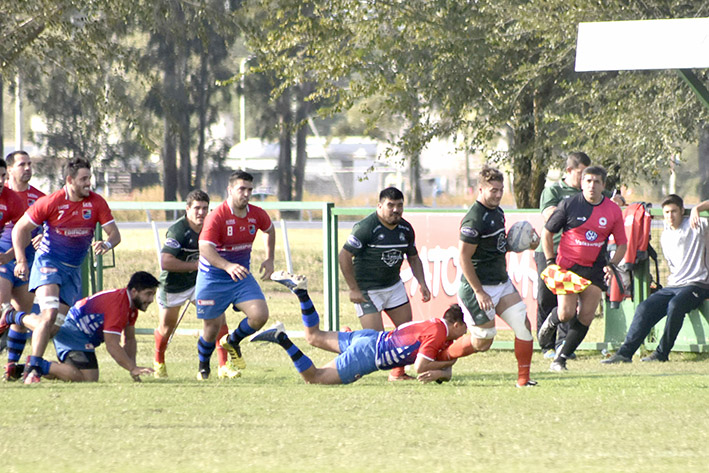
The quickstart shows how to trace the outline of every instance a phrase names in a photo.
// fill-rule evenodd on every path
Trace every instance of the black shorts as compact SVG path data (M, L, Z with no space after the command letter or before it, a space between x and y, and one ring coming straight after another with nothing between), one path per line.
M87 352L74 350L67 352L63 361L62 362L69 364L80 370L87 370L98 369L98 364L95 352Z
M601 257L590 267L582 266L577 264L573 265L569 270L586 279L590 280L592 284L598 287L603 291L606 291L608 287L605 282L605 277L604 268L606 263Z

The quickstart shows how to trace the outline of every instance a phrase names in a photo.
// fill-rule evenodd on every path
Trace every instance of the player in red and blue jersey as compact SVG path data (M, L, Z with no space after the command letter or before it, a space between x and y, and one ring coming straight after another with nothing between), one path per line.
M59 319L59 324L71 305L78 300L81 293L81 282L80 267L91 245L96 255L102 255L120 243L120 234L107 203L101 196L91 191L91 174L89 161L81 158L68 160L64 168L65 185L62 189L38 200L17 223L13 230L12 236L16 259L15 275L22 280L29 278L29 290L34 292L43 317L32 337L32 354L29 361L29 373L25 380L27 384L40 381L38 367L47 345L52 325ZM32 231L40 225L44 225L44 233L30 272L25 250L30 242ZM107 240L92 242L96 223L100 223L107 235Z
M366 329L348 332L322 331L319 326L319 316L307 292L307 278L279 271L272 274L271 279L288 287L299 298L306 339L310 345L339 354L336 358L321 368L315 367L310 359L299 350L286 335L283 324L279 322L272 328L254 336L250 341L266 341L278 344L285 349L300 374L307 383L318 384L348 384L356 381L365 375L378 370L387 370L413 364L420 382L445 381L450 379L455 359L451 359L447 350L454 340L465 334L467 329L461 308L456 304L449 307L441 318L406 323L389 332Z
M268 320L269 314L264 295L250 270L251 249L258 229L266 234L266 258L260 267L262 281L268 279L273 272L275 241L275 229L268 214L262 209L249 204L253 188L253 175L243 171L236 171L230 176L227 199L206 217L199 239L200 258L196 286L197 317L203 320L204 326L203 333L198 342L199 370L197 378L203 380L209 377L211 356L216 346L217 336L221 327L226 323L224 312L230 305L246 315L232 333L224 335L220 340L220 345L226 349L237 368L244 369L245 365L239 344L243 339L259 330Z
M98 381L99 371L95 348L104 342L108 352L120 366L127 370L135 381L140 381L140 375L153 373L151 368L138 366L136 362L137 346L135 336L135 324L139 311L145 311L155 297L159 282L152 274L140 270L132 275L126 288L104 291L78 301L71 307L63 325L59 328L53 339L59 362L41 361L39 367L41 375L54 377L67 381L79 382L88 381L93 382ZM0 326L12 323L34 330L43 320L42 316L9 310L4 312L0 320ZM124 339L121 346L122 335Z
M592 166L584 169L581 182L582 192L561 202L546 223L541 238L547 265L557 264L564 270L568 270L590 281L590 285L579 293L558 294L558 312L551 312L538 331L538 339L541 346L549 344L559 323L570 321L566 342L557 353L550 367L552 371L565 371L567 360L583 340L593 319L613 266L621 262L627 247L627 242L622 213L618 205L602 194L607 175L606 170L600 166ZM609 262L606 257L606 245L609 235L613 235L617 248ZM553 235L563 230L557 255L554 254Z
M6 253L11 250L14 259L0 266L0 304L12 304L17 310L31 311L34 300L34 294L28 291L28 281L17 278L14 274L15 265L11 234L14 223L9 222L3 229L0 239L0 253ZM27 152L20 150L9 153L6 157L7 169L7 180L4 187L14 190L23 201L25 209L34 204L44 193L29 184L32 174L32 161ZM4 380L13 380L9 373L15 372L13 364L19 361L30 333L18 326L12 326L7 333L8 362L3 376ZM34 258L35 248L30 244L26 249L26 256L30 265ZM32 233L33 241L38 243L41 236L41 230L39 226Z

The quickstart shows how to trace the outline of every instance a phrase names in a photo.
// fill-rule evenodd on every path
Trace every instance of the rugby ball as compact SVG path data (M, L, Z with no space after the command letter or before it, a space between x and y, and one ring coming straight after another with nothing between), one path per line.
M531 246L539 241L539 237L531 224L527 221L519 221L512 225L507 234L507 245L509 250L515 252L521 252L531 248Z

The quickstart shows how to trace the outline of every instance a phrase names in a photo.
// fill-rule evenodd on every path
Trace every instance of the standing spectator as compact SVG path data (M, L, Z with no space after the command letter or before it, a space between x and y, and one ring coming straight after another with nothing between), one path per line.
M612 272L612 265L616 265L623 259L627 246L622 213L620 207L602 194L607 174L603 167L591 166L584 170L582 176L582 192L563 201L557 208L547 222L542 233L542 242L547 265L557 264L561 271L569 271L591 282L576 293L557 293L559 312L553 311L543 324L538 334L539 344L543 347L553 340L556 328L562 322L571 321L565 343L557 353L550 367L551 371L564 371L570 354L574 352L585 337L606 286L605 280ZM618 247L609 263L606 257L606 243L611 233ZM554 249L553 234L563 231L556 255Z
M250 264L252 245L258 229L266 233L266 258L260 266L261 280L267 280L273 272L276 233L269 216L264 210L249 203L253 188L253 175L239 169L230 175L227 199L206 217L199 239L199 268L196 285L197 317L203 320L204 326L203 333L198 342L199 368L197 379L204 380L210 376L210 359L215 348L218 334L225 323L225 309L231 305L246 315L240 322L236 330L221 337L220 344L229 354L237 368L242 369L246 366L241 353L240 342L261 328L269 318L268 307L261 289L250 271Z
M648 362L668 362L670 352L681 329L687 313L699 307L709 296L709 253L706 248L709 235L707 218L700 218L700 212L709 210L709 201L705 201L691 209L690 218L684 218L684 205L681 196L671 194L666 197L662 203L664 222L664 230L661 236L661 246L669 267L670 273L667 286L652 294L638 306L623 344L615 354L601 362L607 364L631 362L633 356L653 328L662 318L667 317L663 335L655 351L640 361Z
M34 329L32 340L32 354L29 359L26 384L40 382L40 368L53 324L61 325L69 307L77 301L81 293L81 265L90 246L97 255L105 254L121 242L121 236L105 199L91 190L91 178L90 163L81 157L68 160L64 168L65 184L63 188L38 200L22 217L13 229L12 238L16 261L15 276L22 280L29 280L29 290L34 292L41 311L40 320ZM26 249L30 242L32 231L42 224L45 230L30 273ZM100 223L107 235L107 240L93 242L96 223Z
M430 301L430 292L426 283L423 267L415 245L415 233L411 224L402 218L404 207L404 197L401 191L393 187L388 187L380 192L377 210L356 224L339 254L338 261L346 282L350 288L349 298L355 305L355 310L363 329L384 330L382 312L386 312L393 324L397 327L412 320L412 310L405 287L400 277L400 270L405 255L414 276L420 285L423 302ZM390 381L414 379L406 374L405 369L402 365L393 369L388 377Z

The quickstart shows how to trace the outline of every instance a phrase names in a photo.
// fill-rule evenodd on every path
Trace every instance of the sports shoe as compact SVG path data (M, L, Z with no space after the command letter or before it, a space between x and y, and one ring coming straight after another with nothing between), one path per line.
M13 313L15 312L11 304L3 304L0 310L0 335L8 331L11 325L6 321L7 317L6 317L9 313Z
M166 378L169 376L168 375L165 363L161 363L156 361L154 361L153 366L154 371L153 376L156 378Z
M210 371L206 369L200 369L196 375L196 379L199 381L203 381L208 379L210 374Z
M566 366L566 359L560 357L556 359L551 363L549 370L555 372L561 372L569 370Z
M242 356L241 351L239 344L233 345L228 341L229 337L228 333L221 338L219 342L222 347L227 351L236 368L242 370L246 368L246 363Z
M30 368L25 377L24 378L24 384L27 385L31 384L40 383L41 378L39 373L38 372L35 368Z
M518 383L516 383L516 387L519 388L533 387L538 385L539 384L535 381L530 379L526 383L521 385Z
M3 381L8 382L16 381L22 377L22 372L24 368L24 365L19 365L14 362L10 362L5 365L5 369L3 375Z
M619 353L614 354L608 358L601 360L600 363L605 364L631 363L632 359L623 355Z
M271 279L275 282L279 283L287 287L292 291L299 290L307 290L307 277L303 275L298 275L292 274L282 270L280 270L271 274Z
M666 359L665 359L660 356L657 352L658 351L653 351L651 354L645 357L641 358L641 362L666 362L670 360Z
M550 346L554 344L556 336L556 327L552 327L550 321L550 317L547 317L540 328L537 335L538 341L539 346Z
M218 379L232 379L236 378L241 377L241 371L235 367L231 359L228 359L225 365L219 366L218 371Z
M278 343L278 337L280 334L285 332L284 323L277 321L268 329L254 335L250 340L252 342L261 341L265 342Z
M555 349L552 348L550 349L543 350L543 358L548 359L552 359L552 360L556 357L556 353Z

